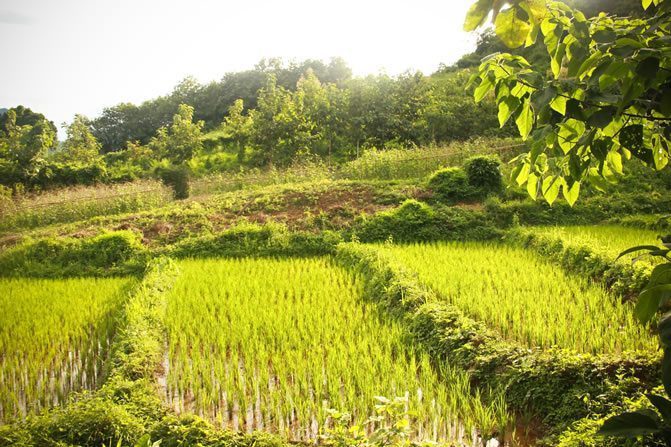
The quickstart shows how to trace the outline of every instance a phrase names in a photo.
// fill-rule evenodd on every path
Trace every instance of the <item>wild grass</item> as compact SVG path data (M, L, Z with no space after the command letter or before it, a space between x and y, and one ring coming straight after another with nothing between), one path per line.
M2 201L0 208L0 232L8 232L20 229L35 228L52 224L73 222L97 216L112 215L149 209L169 203L172 199L172 192L159 182L151 180L141 180L133 182L110 185L102 184L94 186L83 186L53 190L42 193L16 197Z
M99 383L115 329L115 317L126 296L126 292L132 281L125 279L98 279L89 278L60 280L0 279L0 423L23 417L49 407L62 404L71 391L95 388Z
M560 268L523 249L493 243L454 242L450 243L398 245L384 244L379 248L389 252L417 272L421 281L436 291L439 295L472 316L498 329L504 337L517 340L530 347L561 347L584 353L619 353L625 351L647 351L656 349L657 341L634 319L631 304L621 304L601 288L583 279L566 275Z
M404 396L408 399L407 409L412 415L413 437L419 439L470 440L475 427L491 427L507 421L505 406L500 398L493 406L484 406L478 394L470 389L468 376L445 365L433 366L427 354L412 349L400 324L384 320L373 305L362 303L362 283L325 259L253 259L185 261L180 263L181 275L169 296L166 320L168 340L166 399L178 412L193 411L233 430L262 430L282 434L293 440L312 440L327 421L329 407L350 411L357 422L374 413L375 395Z
M456 142L446 146L416 148L418 149L401 149L369 150L364 152L360 157L341 166L337 175L341 178L361 180L391 180L424 178L435 171L442 168L461 165L468 158L475 155L492 154L499 154L503 160L507 160L521 149L519 141L512 139L478 139L466 142Z

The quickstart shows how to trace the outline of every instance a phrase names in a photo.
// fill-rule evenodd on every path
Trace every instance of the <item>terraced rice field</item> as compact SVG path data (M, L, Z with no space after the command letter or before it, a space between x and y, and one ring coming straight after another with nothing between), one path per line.
M483 321L500 332L507 338L516 340L528 346L548 348L556 346L586 353L619 353L625 351L643 351L657 349L657 341L635 321L631 307L620 303L601 288L583 279L567 275L559 268L524 249L491 243L453 243L399 245L381 244L380 249L388 252L417 273L421 281L436 291L442 299L449 301L474 318Z
M0 279L0 422L7 422L64 402L70 392L83 389L92 389L98 385L115 329L115 317L126 296L127 290L133 281L126 279L75 279L53 280L19 279Z
M596 253L603 254L614 259L623 251L631 247L641 245L656 245L660 243L658 236L660 232L652 230L612 225L601 225L597 226L568 226L534 227L529 228L535 233L561 239L568 246L587 246ZM623 258L623 262L629 262L631 257Z
M167 312L168 352L166 361L165 398L179 412L196 412L225 427L243 431L263 430L282 434L293 440L313 440L327 419L327 408L350 411L358 421L374 413L375 396L406 396L416 439L446 439L468 444L477 436L476 427L486 427L490 433L499 421L507 422L507 415L503 403L486 408L470 388L467 376L450 369L447 365L432 366L427 355L414 350L399 324L383 319L373 306L362 303L362 283L325 259L241 259L237 260L193 260L180 262L181 276L169 295Z

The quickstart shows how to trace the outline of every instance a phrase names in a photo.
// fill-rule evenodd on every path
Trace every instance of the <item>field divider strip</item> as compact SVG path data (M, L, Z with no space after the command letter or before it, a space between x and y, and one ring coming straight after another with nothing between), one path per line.
M111 362L111 376L117 375L128 380L153 379L162 361L165 345L165 320L166 294L173 286L179 274L178 268L171 258L158 258L151 261L147 267L147 271L142 281L125 306L118 337L114 344Z
M527 348L517 343L505 340L495 331L467 316L455 306L440 300L432 290L421 283L414 272L378 249L358 243L344 243L337 247L336 262L362 276L366 298L381 304L408 327L411 337L429 352L434 361L449 360L450 364L469 372L475 385L483 389L504 390L507 406L514 411L539 421L547 428L555 427L552 434L557 435L577 420L590 416L592 411L585 400L576 397L585 395L611 400L614 405L620 405L621 396L616 390L616 384L626 378L632 381L632 393L648 391L659 382L660 353L626 353L619 355L597 355L577 353L571 350L555 348L544 350Z

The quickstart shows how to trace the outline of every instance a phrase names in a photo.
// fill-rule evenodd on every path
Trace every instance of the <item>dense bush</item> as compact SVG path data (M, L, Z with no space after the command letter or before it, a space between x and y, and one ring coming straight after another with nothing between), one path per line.
M369 216L363 216L355 223L350 231L352 237L358 238L362 242L384 241L390 239L401 242L447 240L484 240L498 237L503 233L493 226L491 222L484 213L463 208L440 206L432 207L425 203L410 199L396 208Z
M168 249L170 255L177 258L188 257L214 257L277 256L281 255L294 256L315 256L328 254L334 252L336 245L342 240L338 234L330 231L325 231L320 233L296 232L289 232L285 226L278 224L259 225L243 223L218 234L184 239Z
M624 193L614 192L610 194L587 197L577 206L571 207L566 202L558 200L551 206L543 201L532 201L531 199L503 202L495 198L491 198L485 202L485 209L495 222L500 225L508 225L512 222L513 216L517 215L520 223L527 225L548 225L600 223L607 219L623 217L627 215L665 213L671 208L671 194L667 192L661 193Z
M191 175L189 167L185 165L176 165L178 166L157 167L157 173L163 183L173 189L173 194L175 199L184 199L189 197L190 193L190 175Z
M21 276L54 277L97 275L101 276L114 275L137 274L142 271L147 258L147 254L137 235L129 231L116 231L85 239L63 238L51 238L34 241L29 241L0 253L0 276Z
M503 179L500 167L501 163L497 156L476 156L468 159L464 165L468 180L469 185L476 190L476 193L481 197L485 197L492 194L497 194L501 192L503 188Z
M469 185L467 173L461 167L448 167L435 172L429 177L427 185L430 190L438 197L452 202L465 201L472 199L474 195L474 189Z
M63 163L55 161L42 164L36 167L35 171L30 173L19 170L14 166L6 163L0 163L0 184L11 187L18 183L24 185L27 190L31 190L36 189L40 190L77 185L90 185L107 182L109 178L108 172L106 166L100 162L96 162L89 165L72 164Z
M428 180L427 185L437 198L453 203L460 202L465 202L482 199L488 196L501 193L503 189L503 180L500 168L500 160L495 156L475 156L466 160L464 168L456 167L443 168L433 173Z

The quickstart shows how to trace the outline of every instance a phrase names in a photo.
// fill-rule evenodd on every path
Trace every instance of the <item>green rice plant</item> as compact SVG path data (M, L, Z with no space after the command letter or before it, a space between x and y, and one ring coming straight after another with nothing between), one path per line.
M530 231L551 237L560 239L569 246L588 246L593 252L605 255L610 258L615 259L622 252L628 248L640 245L657 245L660 232L643 228L637 228L614 225L586 225L584 226L562 226L540 227L529 227ZM627 263L632 257L622 260Z
M414 439L468 441L478 434L474 415L492 414L492 421L487 421L488 431L479 434L487 438L501 416L487 408L477 396L473 397L468 376L444 364L433 365L427 353L413 349L401 324L384 318L373 304L362 302L362 281L322 258L266 259L192 260L179 262L181 274L168 297L166 320L168 338L166 400L177 412L195 412L225 427L241 431L263 430L281 434L293 440L315 439L320 430L331 423L328 409L337 408L350 411L354 423L365 420L374 410L375 396L400 396L406 399Z
M495 243L454 242L450 243L400 245L382 244L379 249L387 251L416 272L422 282L434 289L441 298L450 302L471 316L497 328L504 337L516 340L530 347L554 347L567 348L583 353L620 353L626 351L649 351L657 349L657 341L634 319L631 304L622 304L600 287L582 278L570 276L537 255L520 248Z
M127 289L132 283L127 279L82 279L59 280L0 279L0 423L7 422L64 402L69 392L85 389L93 389L100 383L115 328L116 315L125 298Z

